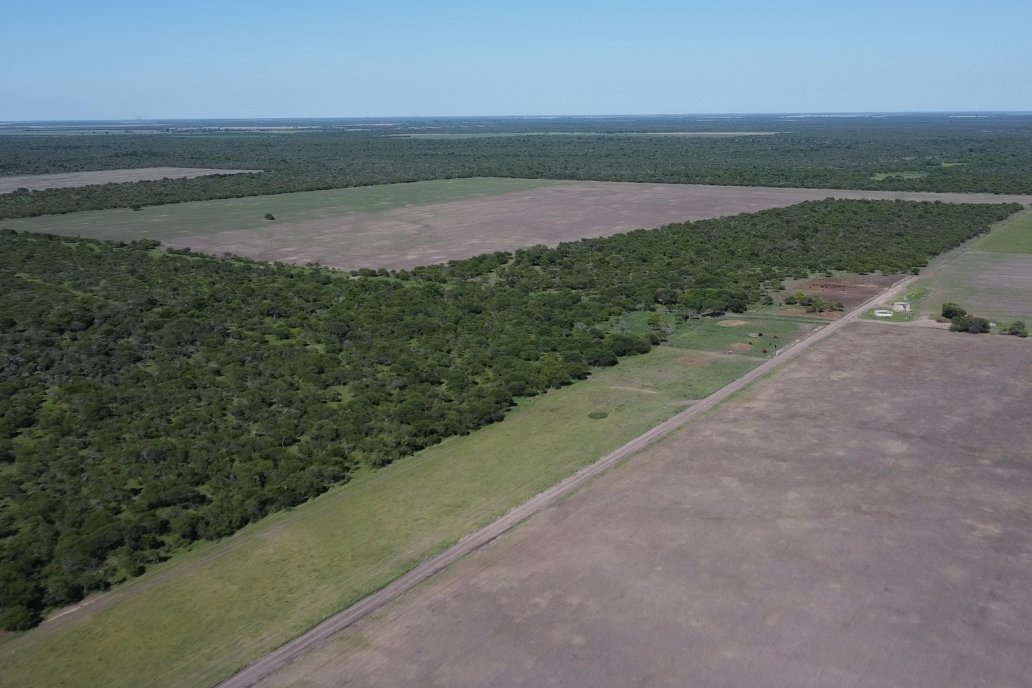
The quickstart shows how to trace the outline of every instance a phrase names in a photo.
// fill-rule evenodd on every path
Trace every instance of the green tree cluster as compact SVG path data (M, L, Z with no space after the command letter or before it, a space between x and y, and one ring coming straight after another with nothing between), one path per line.
M1024 321L1016 321L1003 330L1004 334L1016 336L1023 338L1028 337L1028 332L1026 324Z

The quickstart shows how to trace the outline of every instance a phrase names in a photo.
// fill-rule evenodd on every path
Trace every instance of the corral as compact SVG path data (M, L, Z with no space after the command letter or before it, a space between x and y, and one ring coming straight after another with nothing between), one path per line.
M1026 507L1032 497L1032 428L1024 419L1032 400L1032 350L1024 340L855 323L729 404L663 441L459 564L445 574L265 680L261 685L445 686L516 685L611 686L625 685L766 686L889 685L910 688L952 685L1027 686L1032 672L1032 572L1032 519Z
M157 239L171 246L216 254L231 253L262 260L302 264L312 262L347 269L367 267L409 268L496 251L614 234L638 228L752 212L830 197L1000 203L1009 201L1032 202L1032 196L777 188L477 178L432 181L145 207L141 212L119 209L0 221L0 227L106 239Z
M192 178L204 176L258 172L260 170L163 167L120 169L83 172L0 177L0 193L9 193L21 188L32 190L55 188L76 187L114 183L122 183L170 178Z

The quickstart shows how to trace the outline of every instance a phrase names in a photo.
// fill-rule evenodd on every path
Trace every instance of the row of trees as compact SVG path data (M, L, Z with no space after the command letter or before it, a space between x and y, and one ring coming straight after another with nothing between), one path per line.
M381 466L429 445L502 419L516 397L533 395L586 377L592 368L651 348L658 336L621 333L608 324L615 315L662 306L688 317L746 308L779 288L781 280L823 270L905 271L987 228L1017 207L826 200L748 215L473 258L409 271L359 274L160 251L157 242L116 243L10 232L0 232L0 620L8 629L33 625L45 609L74 602L88 592L124 580L194 540L221 537L274 510L290 507L346 479L358 464Z

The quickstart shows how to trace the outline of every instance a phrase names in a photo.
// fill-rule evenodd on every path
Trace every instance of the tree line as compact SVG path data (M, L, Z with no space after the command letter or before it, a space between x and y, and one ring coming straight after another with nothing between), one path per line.
M775 298L783 280L825 270L909 272L1017 210L1019 206L829 200L751 214L474 258L406 271L338 271L163 250L154 240L123 243L0 231L0 620L5 628L26 628L38 622L43 612L130 577L195 540L220 538L273 511L291 507L346 480L357 465L382 466L442 440L502 419L517 397L535 395L588 376L592 368L650 349L659 337L621 333L609 322L625 312L663 307L687 318L732 311Z
M635 118L606 120L400 122L379 132L331 128L291 134L169 134L138 136L61 135L0 136L0 176L159 166L261 169L262 173L148 181L0 194L0 219L27 216L436 179L484 176L586 180L955 192L1032 193L1032 116L999 116L989 120L958 120L939 115L862 120L791 120L757 117L717 123L692 119ZM767 131L759 136L703 137L645 134L709 128ZM505 135L464 138L405 138L427 132Z

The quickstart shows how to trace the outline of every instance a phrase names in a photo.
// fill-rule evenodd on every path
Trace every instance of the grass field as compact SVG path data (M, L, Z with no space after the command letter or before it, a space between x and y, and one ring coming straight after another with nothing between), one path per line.
M146 207L139 211L119 209L1 220L0 227L103 239L127 240L148 238L164 241L178 237L260 228L265 229L275 225L325 219L349 213L377 213L405 207L438 203L530 190L562 183L545 180L487 178L467 178L349 188L185 203ZM272 213L276 220L264 220L265 213Z
M953 302L959 304L972 313L1001 322L1016 320L1032 321L1032 211L1026 211L1000 224L984 237L972 244L968 250L951 259L944 268L921 280L919 284L931 290L920 305L921 312L932 317L939 315L943 302Z
M999 253L1032 253L1032 211L1026 211L1005 222L978 242L973 249L980 251Z
M521 403L503 422L451 440L377 472L360 474L353 481L291 511L276 514L226 540L194 549L84 608L0 645L0 686L207 686L384 584L457 539L676 413L689 400L705 396L760 363L759 357L723 355L723 338L699 338L700 351L665 345L597 373L588 380Z
M871 175L870 179L877 181L883 181L893 179L901 179L905 180L920 179L927 177L929 173L922 171L900 171L898 172L881 172Z
M732 315L717 321L706 319L695 320L671 334L668 341L670 346L685 349L705 349L756 357L765 357L772 354L776 348L780 349L807 333L820 323L814 319L788 318L773 316ZM742 324L727 326L738 321ZM750 337L750 333L763 336Z

